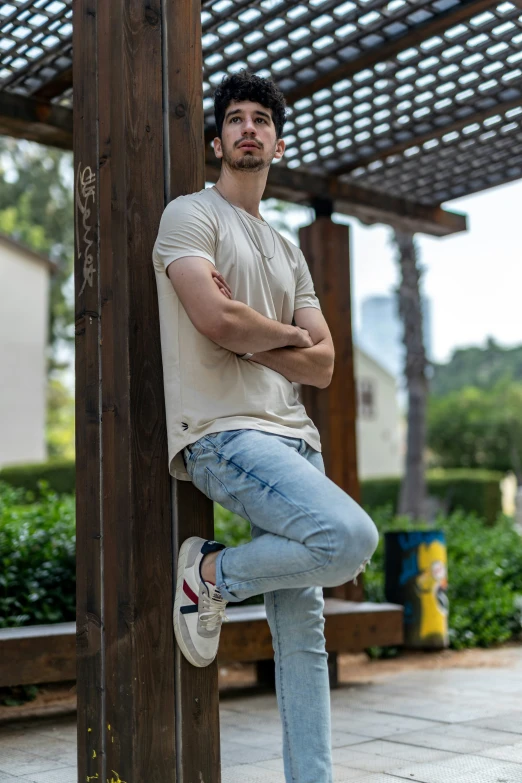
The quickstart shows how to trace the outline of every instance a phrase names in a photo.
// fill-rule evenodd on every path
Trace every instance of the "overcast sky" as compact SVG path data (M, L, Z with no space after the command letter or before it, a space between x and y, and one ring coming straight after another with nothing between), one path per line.
M518 182L445 204L445 208L468 214L469 231L442 239L419 235L420 261L426 269L422 287L432 303L433 360L441 362L449 360L453 348L483 344L489 335L505 346L522 344L522 181ZM390 230L382 226L364 227L357 221L353 221L352 242L352 273L356 315L358 320L362 299L373 294L389 293L398 283L397 267L390 241Z

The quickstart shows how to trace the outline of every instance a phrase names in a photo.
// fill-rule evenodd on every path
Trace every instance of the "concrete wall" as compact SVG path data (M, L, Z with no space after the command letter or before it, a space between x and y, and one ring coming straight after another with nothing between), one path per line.
M358 452L358 467L360 479L397 476L402 475L404 454L404 428L401 424L400 413L397 400L395 380L387 371L365 353L356 347L354 356L355 374L358 392L357 444Z
M48 333L49 267L21 249L0 240L0 466L29 461L46 460L45 431L46 401L46 349Z

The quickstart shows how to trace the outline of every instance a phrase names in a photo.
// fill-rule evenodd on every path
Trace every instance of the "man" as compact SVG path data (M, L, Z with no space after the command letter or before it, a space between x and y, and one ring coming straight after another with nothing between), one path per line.
M283 156L284 97L272 82L242 71L225 79L215 93L216 136L213 147L223 166L215 187L175 199L164 210L153 255L158 287L169 449L169 472L180 480L191 480L205 495L251 522L252 542L233 548L192 536L182 543L179 554L174 612L174 634L185 657L196 666L208 666L216 657L226 602L236 602L263 593L275 651L277 699L282 720L285 776L288 783L332 783L329 686L325 648L322 587L349 582L363 569L377 546L378 534L369 516L344 492L325 476L318 431L299 401L293 382L324 388L331 382L335 351L303 253L262 219L259 210L270 164Z

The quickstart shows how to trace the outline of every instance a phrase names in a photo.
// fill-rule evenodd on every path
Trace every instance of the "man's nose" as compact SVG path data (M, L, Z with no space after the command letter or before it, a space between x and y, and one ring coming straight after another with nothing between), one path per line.
M255 125L252 118L248 117L245 120L243 127L243 133L255 133L256 131Z

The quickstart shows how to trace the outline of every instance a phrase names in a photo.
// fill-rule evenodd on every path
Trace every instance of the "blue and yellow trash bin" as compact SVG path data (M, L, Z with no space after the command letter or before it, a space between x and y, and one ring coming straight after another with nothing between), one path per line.
M404 634L406 647L424 649L441 649L449 646L448 617L449 602L447 596L448 579L447 570L447 553L444 532L437 530L428 531L393 531L385 534L385 589L387 601L400 604L404 607Z

